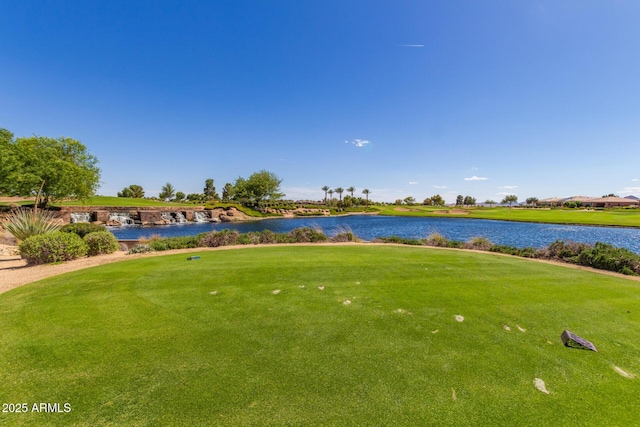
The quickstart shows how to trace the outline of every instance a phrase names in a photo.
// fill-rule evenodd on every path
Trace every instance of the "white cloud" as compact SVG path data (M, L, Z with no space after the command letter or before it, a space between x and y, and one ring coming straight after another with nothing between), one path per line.
M623 190L619 191L617 193L629 195L635 193L636 194L640 193L640 187L625 187Z
M357 147L364 147L365 145L370 143L370 141L366 140L359 139L355 139L351 141L345 141L346 145L350 143Z
M639 179L635 178L630 181L635 182L639 181Z
M508 185L500 187L497 188L504 189L515 189L519 187L517 186L511 185Z
M433 187L437 189L445 189L446 187L447 186L442 186L434 185Z
M410 183L409 181L409 185L415 185L419 183L415 181L411 181Z
M474 176L468 178L464 178L465 181L479 181L488 180L488 178L484 177L479 177L474 175Z

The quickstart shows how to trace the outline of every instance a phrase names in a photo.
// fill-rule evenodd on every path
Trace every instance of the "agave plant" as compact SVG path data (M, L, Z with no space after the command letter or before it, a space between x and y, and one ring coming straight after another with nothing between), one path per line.
M56 216L54 212L39 210L37 211L29 209L20 208L11 212L3 225L5 229L19 241L22 241L32 236L57 231L62 225L60 221Z

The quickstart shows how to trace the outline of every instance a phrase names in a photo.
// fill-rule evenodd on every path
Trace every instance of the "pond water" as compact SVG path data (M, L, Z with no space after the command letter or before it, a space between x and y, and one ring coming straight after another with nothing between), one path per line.
M120 239L136 239L153 235L165 237L190 235L226 229L234 229L242 232L270 230L276 232L288 232L294 228L307 227L321 227L328 236L334 234L341 228L351 229L355 235L364 240L393 235L409 238L425 238L436 232L451 240L466 241L474 237L485 237L493 243L521 247L544 247L556 240L572 241L588 243L604 242L640 253L640 229L628 228L580 226L530 223L460 218L404 217L355 215L351 216L285 219L281 218L235 223L195 223L148 227L132 226L109 228Z

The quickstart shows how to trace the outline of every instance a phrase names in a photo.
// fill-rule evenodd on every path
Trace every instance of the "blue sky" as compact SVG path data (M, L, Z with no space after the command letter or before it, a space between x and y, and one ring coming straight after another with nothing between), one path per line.
M640 195L640 2L634 0L572 1L428 1L323 0L319 1L59 1L0 0L0 125L18 135L68 136L82 141L100 161L103 182L98 194L113 195L129 184L142 185L149 196L156 195L167 181L184 193L201 192L206 178L213 178L219 191L225 183L265 168L281 177L287 198L322 199L321 186L370 188L373 200L388 201L412 196L419 200L438 193L451 203L458 194L499 201L507 192L521 198L603 194Z

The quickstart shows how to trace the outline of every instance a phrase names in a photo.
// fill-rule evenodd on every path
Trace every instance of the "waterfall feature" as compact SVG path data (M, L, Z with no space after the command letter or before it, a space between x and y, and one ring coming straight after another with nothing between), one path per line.
M182 223L186 223L187 221L183 213L178 211L174 213L176 220L176 222L182 224Z
M134 225L135 223L133 219L131 218L130 213L123 213L113 212L109 214L109 222L116 221L120 223L122 225Z
M161 215L162 219L172 224L176 222L175 218L168 212L163 212L165 213L161 213Z
M84 222L82 223L87 223L91 221L91 214L89 213L70 213L71 223L79 223Z
M194 213L194 222L198 223L202 223L210 221L205 211L197 211L195 212Z

